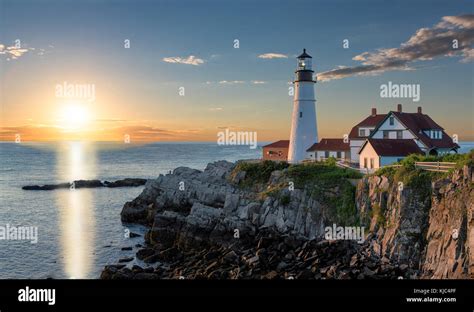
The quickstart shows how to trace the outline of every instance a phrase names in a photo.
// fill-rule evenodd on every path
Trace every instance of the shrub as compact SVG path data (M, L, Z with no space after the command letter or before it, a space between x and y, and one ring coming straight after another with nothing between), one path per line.
M384 212L380 205L377 203L373 205L372 210L372 216L376 218L376 221L379 226L383 227L385 223L385 217Z
M272 172L276 170L282 170L290 166L285 162L277 162L266 160L262 162L239 162L234 169L231 175L234 176L239 172L244 171L246 172L245 179L240 184L248 186L258 183L266 183L269 179Z
M355 203L355 187L346 179L358 179L363 176L357 171L349 169L340 168L329 161L322 163L312 163L289 166L287 174L289 179L295 183L295 187L308 189L311 193L312 197L329 206L331 216L340 224L354 224L358 222Z

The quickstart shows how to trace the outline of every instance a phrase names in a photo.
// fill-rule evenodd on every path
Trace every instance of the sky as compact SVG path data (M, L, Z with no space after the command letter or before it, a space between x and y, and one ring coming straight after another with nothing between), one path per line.
M318 78L315 88L319 137L341 137L369 114L373 106L382 114L395 109L400 102L406 112L416 112L418 106L446 130L449 135L457 134L461 140L474 140L473 66L474 54L474 6L472 1L447 0L377 1L332 0L324 1L248 1L244 0L222 1L197 0L191 1L98 0L94 1L0 0L0 140L13 142L18 134L25 141L69 140L73 139L113 141L129 137L131 141L216 141L216 133L225 129L236 131L256 131L259 141L271 141L289 138L293 100L289 93L296 66L296 58L304 47L313 58L313 68ZM420 86L420 100L416 102L409 98L381 98L380 87L390 82L396 84L415 84ZM94 96L63 94L61 90L73 86L88 86ZM459 40L457 47L453 47L453 39Z

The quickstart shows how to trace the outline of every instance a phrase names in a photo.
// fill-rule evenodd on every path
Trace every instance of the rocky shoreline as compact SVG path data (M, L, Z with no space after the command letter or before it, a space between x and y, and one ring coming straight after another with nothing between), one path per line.
M136 253L137 263L132 266L121 263L106 266L101 275L102 279L362 279L469 278L473 278L473 221L474 199L472 167L466 166L449 177L429 185L433 190L429 194L409 185L402 190L387 177L371 176L357 180L353 191L354 211L343 220L333 213L334 203L341 204L340 198L347 198L348 186L346 178L333 179L336 183L325 182L312 189L298 182L299 177L292 168L262 169L268 171L261 183L247 170L238 169L239 164L220 161L208 165L204 171L181 167L168 174L147 182L143 191L136 199L124 205L121 215L122 222L143 224L150 228L145 237L145 246ZM325 240L325 227L334 223L351 225L355 223L367 228L365 240L360 244L353 240ZM443 223L438 220L443 208L453 212L453 217ZM449 228L456 228L460 235L455 239L442 233Z
M389 259L380 257L362 246L350 241L308 241L295 239L288 235L276 237L265 231L257 233L254 239L239 242L234 245L226 246L214 244L206 247L196 248L192 247L182 248L175 246L162 250L152 247L141 249L137 254L137 258L144 261L147 267L135 265L129 268L124 264L119 264L106 266L101 275L101 279L392 279L415 278L417 273L405 264L398 265L391 263Z

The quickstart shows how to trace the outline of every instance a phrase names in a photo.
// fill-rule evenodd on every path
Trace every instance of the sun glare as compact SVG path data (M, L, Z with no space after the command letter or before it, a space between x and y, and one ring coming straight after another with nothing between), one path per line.
M85 104L79 103L67 103L62 109L60 113L60 118L61 126L67 129L73 129L77 130L86 127L90 120L90 114Z

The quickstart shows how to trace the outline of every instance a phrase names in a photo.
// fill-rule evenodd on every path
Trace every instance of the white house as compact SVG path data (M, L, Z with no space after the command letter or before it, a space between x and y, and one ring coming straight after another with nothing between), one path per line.
M359 157L359 167L365 169L376 169L396 162L413 153L435 155L453 152L457 152L459 146L445 133L443 128L433 121L429 116L422 113L421 107L418 108L416 113L408 113L402 111L402 105L398 103L396 112L392 111L388 113L372 132L371 134L361 147L358 153Z
M350 157L350 149L349 142L345 142L344 139L335 139L331 138L329 139L323 139L318 143L313 144L307 151L307 159L320 161L328 158L333 157L339 160L348 160Z
M370 138L379 139L410 139L415 141L415 142L425 154L434 155L456 152L460 145L453 142L452 138L444 132L444 129L435 122L427 115L422 113L422 108L419 106L416 113L408 113L402 111L402 105L398 104L396 112L392 111L388 113L385 117L374 130Z
M375 129L380 123L388 114L377 114L376 108L372 108L371 115L366 118L352 128L349 134L350 150L350 162L355 164L359 164L359 151L361 147L367 139L372 134Z
M385 139L376 139L368 138L361 147L359 154L360 158L360 168L372 172L379 168L395 163L407 156L411 154L423 154L422 150L418 146L413 139L393 139L389 140Z

